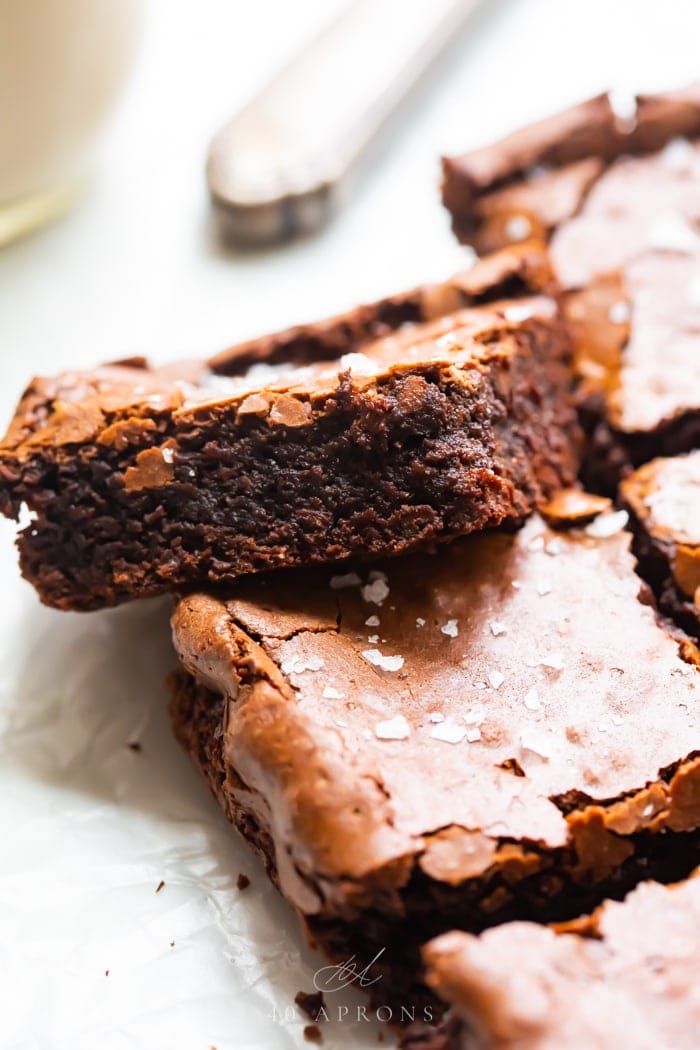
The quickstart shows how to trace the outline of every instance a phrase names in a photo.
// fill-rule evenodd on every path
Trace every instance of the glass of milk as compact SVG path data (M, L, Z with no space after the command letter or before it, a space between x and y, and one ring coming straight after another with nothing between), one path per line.
M141 10L141 0L0 0L0 247L60 214L75 196L82 181L95 139L124 81L137 41Z

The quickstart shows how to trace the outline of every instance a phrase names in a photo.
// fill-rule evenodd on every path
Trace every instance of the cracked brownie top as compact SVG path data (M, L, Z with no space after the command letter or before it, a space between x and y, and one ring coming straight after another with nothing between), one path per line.
M239 587L230 597L183 596L174 617L174 641L185 670L225 700L220 730L227 774L221 790L252 810L271 832L282 889L305 912L343 913L352 904L388 899L406 883L415 865L430 878L452 886L508 865L514 880L541 867L543 853L558 854L573 878L589 883L606 877L634 853L633 836L641 830L689 830L699 822L698 781L697 669L679 656L679 644L658 625L653 608L641 601L623 512L605 512L592 518L580 506L573 517L583 523L569 532L553 531L536 516L516 535L493 533L457 542L439 551L365 569L278 576Z

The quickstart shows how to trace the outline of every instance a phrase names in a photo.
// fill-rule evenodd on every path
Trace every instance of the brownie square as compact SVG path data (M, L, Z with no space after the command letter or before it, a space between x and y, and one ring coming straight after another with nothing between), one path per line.
M418 1005L426 993L420 982L419 949L429 938L453 928L476 930L514 918L554 921L574 916L654 873L677 878L687 873L697 852L700 820L700 768L695 647L668 634L640 589L623 512L604 512L576 529L553 531L536 515L516 535L497 531L454 542L430 553L340 570L290 572L243 582L226 595L196 594L182 597L173 618L173 636L183 669L174 684L174 728L231 820L262 855L269 874L303 919L313 941L335 959L377 960L378 994Z
M0 509L11 517L28 507L30 522L18 537L22 570L46 603L64 609L93 609L194 584L214 584L272 568L336 561L355 555L395 554L509 521L516 525L556 488L573 480L578 464L578 429L571 397L571 341L553 300L545 295L499 300L537 284L547 290L551 278L540 250L505 253L445 282L358 309L355 313L239 346L213 360L152 368L139 359L31 383L0 448Z

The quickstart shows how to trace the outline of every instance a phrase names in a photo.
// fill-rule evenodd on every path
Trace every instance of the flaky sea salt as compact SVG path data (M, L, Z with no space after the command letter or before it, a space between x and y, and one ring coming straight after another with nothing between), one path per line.
M623 324L629 321L631 316L631 305L628 301L620 300L613 304L610 308L608 316L612 324Z
M377 634L367 635L367 640L370 644L375 645L378 643L379 639L379 635Z
M323 688L322 697L325 699L342 699L343 694L342 694L332 686L327 686Z
M364 622L365 626L372 627L379 626L380 620L377 615L370 615Z
M390 592L386 575L380 572L372 571L369 576L369 582L362 587L361 594L364 601L370 603L381 605Z
M416 627L421 628L426 625L426 621L423 617L419 617L417 618L416 619Z
M173 464L174 460L174 452L173 448L169 447L165 447L161 449L161 453L163 460L166 464Z
M342 575L335 575L330 578L329 585L331 589L336 590L360 586L362 582L361 577L356 573L353 572Z
M464 714L464 720L467 725L481 725L485 718L485 708L481 705L478 704Z
M494 637L496 637L505 633L506 633L506 629L505 625L498 621L492 620L489 624L490 630Z
M339 363L341 371L349 370L360 375L374 375L377 371L378 367L378 363L364 354L355 352L343 355L340 359Z
M467 730L466 737L467 741L471 743L479 741L481 738L481 731L478 727L474 727Z
M524 240L530 235L532 228L530 220L525 215L514 215L508 219L505 226L505 230L507 238L512 241L520 241Z
M543 759L548 760L552 753L553 749L552 741L548 739L545 734L533 728L525 727L521 732L520 736L521 746L524 750L531 752Z
M284 674L296 673L294 674L300 674L306 671L316 672L324 666L324 661L321 657L315 656L307 658L300 656L294 656L283 660L279 666Z
M371 664L384 670L392 672L400 670L404 664L404 659L401 655L385 656L377 649L371 649L362 651L362 656Z
M591 522L586 526L584 530L587 535L594 538L610 538L623 530L627 525L629 518L627 511L622 510L618 511L599 515Z
M454 638L458 636L459 632L458 621L455 619L449 619L440 629L443 634L449 637Z
M398 715L393 718L376 723L375 729L375 733L378 739L387 740L399 740L406 739L410 734L410 727L403 715Z
M539 711L543 709L537 691L533 688L527 692L523 700L526 708L532 711Z
M457 744L461 742L467 734L467 730L460 727L449 720L433 727L429 735L433 739L452 744Z
M493 671L488 673L488 680L493 689L499 689L505 680L505 676L501 672L497 671Z
M440 723L445 721L445 716L438 712L432 712L429 717L430 722L435 724Z
M454 334L448 333L441 336L436 340L436 345L439 350L443 352L448 352L453 350L460 345Z
M552 588L551 583L543 580L538 583L536 588L538 596L545 596L551 593Z

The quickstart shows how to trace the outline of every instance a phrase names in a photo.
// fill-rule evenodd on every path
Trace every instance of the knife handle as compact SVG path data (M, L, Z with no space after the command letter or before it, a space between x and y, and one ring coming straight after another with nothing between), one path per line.
M208 158L207 177L212 199L232 238L250 244L262 244L318 229L333 210L350 169L405 94L481 0L353 0L330 25L213 138Z

